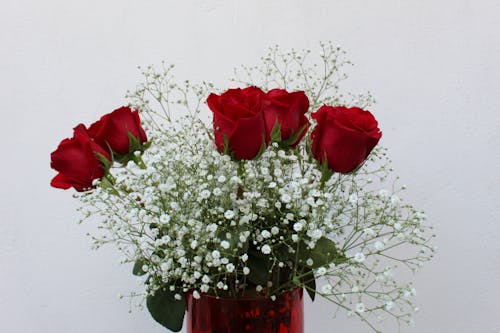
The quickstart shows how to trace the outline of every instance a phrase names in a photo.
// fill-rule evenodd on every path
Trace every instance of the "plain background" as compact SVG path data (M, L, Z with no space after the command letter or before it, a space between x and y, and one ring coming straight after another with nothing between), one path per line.
M355 91L371 90L379 102L373 109L384 133L383 143L390 151L396 172L408 187L405 198L425 210L437 231L438 256L415 277L420 309L416 325L404 332L447 333L500 333L500 133L500 68L500 3L495 0L334 0L265 0L243 1L204 0L175 1L161 0L93 0L79 1L57 0L2 0L0 4L0 139L0 331L7 333L108 333L165 332L143 311L129 312L128 300L117 300L115 295L139 288L128 266L119 266L119 253L112 248L92 252L86 232L94 230L94 225L76 225L78 202L67 192L49 188L49 181L55 174L49 167L49 154L78 122L89 123L125 102L123 95L139 81L136 65L158 64L163 60L177 64L177 77L226 83L234 66L257 63L267 46L279 44L284 48L316 48L319 40L331 40L343 46L355 64L347 85ZM368 328L356 320L341 316L331 320L332 307L323 302L306 305L306 332L369 332Z

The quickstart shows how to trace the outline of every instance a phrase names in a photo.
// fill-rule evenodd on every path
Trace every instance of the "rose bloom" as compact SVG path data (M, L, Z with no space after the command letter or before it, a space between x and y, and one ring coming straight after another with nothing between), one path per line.
M283 89L272 89L266 94L264 102L264 113L266 121L267 130L270 135L277 122L280 127L281 141L286 142L291 146L296 146L304 136L309 126L309 121L305 115L309 108L309 100L303 91L289 92Z
M341 106L334 107L324 105L316 112L312 114L312 118L317 121L317 125L311 134L313 156L322 163L326 157L326 159L330 170L341 173L348 173L353 171L361 165L366 159L371 151L377 144L382 135L377 122L373 115L369 112L357 107L353 107L349 108Z
M255 158L259 153L263 147L267 147L269 143L269 136L267 132L264 114L262 110L262 104L265 93L257 87L248 87L243 89L237 88L228 90L219 96L212 93L207 99L207 103L213 114L213 119L215 139L215 143L219 152L223 152L227 147L232 155L237 159L249 160Z
M84 125L81 124L74 128L74 134L73 138L65 139L61 142L56 150L51 155L51 167L59 172L51 181L51 186L58 188L66 189L73 187L80 192L93 188L92 182L96 179L101 179L105 173L105 167L98 157L96 153L100 154L107 159L110 160L109 154L89 136Z
M88 129L89 135L99 144L105 148L109 148L115 153L123 155L128 154L130 149L130 140L129 135L135 137L141 145L147 141L147 137L145 132L141 125L138 110L132 111L130 107L125 106L115 110L112 112L103 116Z

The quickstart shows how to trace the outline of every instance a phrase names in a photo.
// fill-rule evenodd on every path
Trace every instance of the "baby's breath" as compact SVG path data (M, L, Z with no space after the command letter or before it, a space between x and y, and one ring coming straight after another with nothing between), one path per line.
M425 214L404 201L402 194L404 187L390 181L390 161L384 148L376 148L362 167L349 175L334 174L325 184L320 168L309 152L305 139L296 149L282 148L276 144L271 145L260 157L249 161L237 161L217 152L210 128L199 114L208 93L214 89L211 84L192 85L188 82L179 85L173 79L171 66L165 66L161 72L149 67L143 71L145 82L134 92L128 94L132 104L141 109L152 145L142 156L146 169L140 168L134 162L111 170L117 181L113 188L97 188L78 196L83 204L81 210L85 217L98 216L102 233L92 236L95 248L112 242L125 256L125 262L141 262L149 294L164 286L171 286L171 290L193 291L193 297L200 298L200 292L236 296L251 287L252 291L270 296L295 286L312 287L301 278L295 260L284 260L279 250L284 248L293 253L303 243L312 250L325 237L333 241L346 260L315 267L315 258L305 258L305 264L315 268L315 275L322 280L315 292L331 301L348 314L358 316L377 332L374 322L383 317L392 317L399 323L411 323L414 310L413 299L417 292L410 283L401 283L394 278L402 266L416 272L434 253ZM243 68L237 71L235 81L267 88L279 87L291 90L305 90L311 98L311 111L323 104L355 103L363 107L374 102L370 94L358 95L341 93L339 85L346 77L343 68L350 64L342 50L331 44L321 44L320 66L310 61L310 51L280 53L279 48L272 48L260 66ZM251 286L245 279L253 274L249 256L250 249L255 249L272 262L270 269L289 269L292 278L283 285L272 283ZM173 113L183 108L189 111L180 117Z

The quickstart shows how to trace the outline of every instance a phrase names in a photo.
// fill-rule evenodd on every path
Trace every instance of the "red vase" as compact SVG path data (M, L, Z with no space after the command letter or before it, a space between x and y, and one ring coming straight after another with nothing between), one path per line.
M260 333L304 333L303 306L303 288L297 288L277 296L275 300L268 298L219 298L210 295L202 294L199 299L195 299L191 293L187 293L187 333L241 333L245 332Z

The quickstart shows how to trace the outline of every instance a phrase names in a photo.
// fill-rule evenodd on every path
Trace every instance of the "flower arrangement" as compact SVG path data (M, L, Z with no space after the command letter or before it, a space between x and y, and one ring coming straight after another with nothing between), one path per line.
M205 294L221 297L275 297L294 288L303 287L314 301L315 295L323 296L349 315L357 316L378 333L377 322L390 316L399 324L412 322L414 288L411 283L399 283L393 276L401 266L415 272L435 253L430 241L433 236L425 223L425 214L399 198L404 186L398 186L389 178L391 170L385 148L376 147L382 135L375 117L367 109L375 102L369 93L356 95L342 93L338 85L347 77L343 72L350 63L341 49L330 43L322 44L318 63L311 59L310 51L281 52L277 47L271 49L258 66L235 69L234 84L243 87L219 91L210 83L192 84L188 81L177 83L172 74L173 66L164 65L158 72L151 66L142 71L144 82L127 94L130 104L106 115L89 127L77 125L72 138L63 140L51 156L51 165L58 173L51 182L52 186L65 189L72 187L78 192L83 218L97 217L100 232L91 237L96 248L112 242L123 253L125 263L133 263L133 274L143 277L146 306L155 320L173 332L182 328L187 292L196 299ZM204 120L203 112L208 107L214 117L212 122Z

